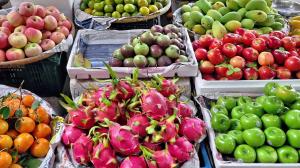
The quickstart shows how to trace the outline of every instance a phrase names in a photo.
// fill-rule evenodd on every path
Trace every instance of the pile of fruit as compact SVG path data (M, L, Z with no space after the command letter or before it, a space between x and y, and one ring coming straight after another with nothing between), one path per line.
M96 16L102 16L118 18L124 17L137 16L141 15L146 16L156 12L168 4L168 0L160 0L156 1L146 0L97 0L83 0L80 4L80 9L85 12L91 15Z
M262 79L262 80L278 78L279 79L286 79L295 78L300 79L300 55L299 57L300 38L288 36L284 33L280 31L274 31L267 35L259 35L255 30L246 30L242 28L238 28L234 33L228 33L220 40L209 35L203 35L197 40L193 42L193 47L195 51L195 55L199 63L199 68L202 74L202 77L206 80L241 80L239 79L253 80Z
M155 25L149 30L132 39L130 43L124 45L119 49L115 50L112 57L109 62L110 65L114 67L122 67L120 66L129 67L137 67L141 68L145 67L168 66L175 62L175 63L184 62L188 62L189 60L187 56L186 51L187 46L185 46L184 41L184 36L181 31L182 30L174 25L170 24L163 27L159 25Z
M212 34L214 37L221 38L228 32L234 32L238 28L255 29L262 34L266 34L271 32L273 30L281 30L284 26L284 19L275 9L271 7L273 1L267 0L228 0L218 1L198 0L193 6L185 5L181 7L182 18L182 22L184 26L196 33L200 35L206 34Z
M290 32L290 35L300 35L300 16L296 16L289 19L290 30L291 28Z
M34 96L30 95L22 95L20 96L13 93L0 97L0 113L1 117L0 122L0 167L3 168L15 167L28 166L34 163L28 163L34 158L42 158L46 156L50 147L50 141L52 130L49 124L51 119L45 108L40 105L40 101L36 100Z
M0 15L0 62L18 60L23 59L26 57L32 57L40 55L44 51L50 50L58 44L64 39L68 37L72 28L72 23L68 20L64 14L60 12L57 8L53 6L45 7L28 2L21 3L16 11L12 11L5 15Z
M64 96L68 104L60 103L69 110L69 119L70 125L67 125L62 136L62 140L64 144L71 147L71 153L76 162L83 165L90 165L91 163L96 167L120 168L135 167L147 168L148 167L173 167L181 164L191 159L194 153L194 147L193 143L197 143L205 134L205 125L202 120L193 116L193 111L190 105L179 100L180 90L174 81L165 79L157 75L152 81L144 82L137 79L137 69L134 70L133 79L126 79L122 80L117 78L115 72L107 65L112 78L111 84L106 85L105 87L86 90L79 98L77 103ZM118 156L122 157L121 161Z
M211 121L212 128L218 133L215 139L215 144L218 151L226 156L233 157L237 160L247 163L259 162L260 163L298 163L299 161L300 134L300 93L296 91L290 86L282 86L270 81L264 88L264 95L255 99L245 96L237 98L231 97L219 97L216 103L211 106L210 112L212 116Z

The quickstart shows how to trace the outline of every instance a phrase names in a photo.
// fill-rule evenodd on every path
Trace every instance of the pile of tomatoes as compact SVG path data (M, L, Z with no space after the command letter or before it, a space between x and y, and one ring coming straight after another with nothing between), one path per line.
M233 33L228 33L221 39L214 38L210 35L203 35L197 40L193 42L193 46L197 60L199 61L199 69L202 73L202 77L206 80L239 80L243 79L248 80L255 80L260 79L264 80L269 79L276 79L274 78L283 79L300 78L300 36L287 36L283 31L274 31L267 35L260 35L254 30L247 30L239 28Z
M52 129L49 125L51 119L45 108L41 106L39 101L35 100L34 96L28 95L21 96L14 94L10 94L0 98L0 112L1 116L0 123L0 168L8 168L13 167L15 168L22 167L22 157L28 156L32 157L39 158L45 157L48 152L50 145L49 139L51 136Z

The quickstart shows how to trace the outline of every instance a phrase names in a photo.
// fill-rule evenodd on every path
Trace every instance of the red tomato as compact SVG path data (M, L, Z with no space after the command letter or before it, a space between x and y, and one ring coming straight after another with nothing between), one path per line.
M254 68L246 68L245 70L244 68L244 72L243 75L244 73L244 78L247 80L257 80L259 75L256 69Z
M284 66L291 71L294 72L300 71L300 58L295 56L290 56L292 57L288 57L285 61Z
M242 54L242 55L247 61L251 61L252 62L257 60L259 55L258 51L250 47L246 48L244 48Z
M207 53L206 49L200 48L198 48L195 52L195 54L197 61L206 60L207 60Z
M209 50L207 55L208 59L212 64L217 65L223 62L224 62L225 59L223 55L222 55L220 50L216 48L215 49Z
M260 79L264 80L269 79L274 79L275 75L276 77L276 72L273 71L270 67L266 66L261 66L258 70L259 75Z
M244 49L242 45L236 45L237 51L237 55L242 55L243 49Z
M214 39L210 45L209 48L210 50L216 48L221 49L223 44L223 42L222 41L218 39Z
M286 35L284 32L280 31L273 31L268 35L278 37L280 39L284 38Z
M270 36L269 39L269 41L267 41L267 44L269 48L274 49L279 49L277 48L281 47L281 40L277 37L273 36Z
M214 66L211 62L207 61L201 61L199 67L200 72L204 74L212 74L214 71Z
M242 69L243 68L244 68L246 63L245 59L240 56L236 56L230 59L230 63L233 67Z
M251 47L255 49L260 52L265 51L267 47L265 40L262 38L255 38L252 42Z
M274 59L273 55L269 52L261 52L258 57L258 63L263 66L271 65L274 64Z
M230 80L238 80L242 79L243 75L243 73L241 69L239 68L233 68L235 69L228 70L226 74L226 77Z
M220 77L225 77L226 75L226 71L227 73L228 69L225 64L225 66L223 66L219 65L215 67L215 73Z
M288 58L289 52L287 51L277 49L272 51L272 56L273 54L276 63L280 65L284 64L285 60Z
M249 46L253 43L252 42L256 37L252 32L248 31L244 33L242 37L243 41L243 42L245 45Z
M293 41L295 40L291 37L287 36L288 37L285 37L281 39L283 47L288 51L295 50L296 45L296 41Z
M223 45L222 49L222 53L226 56L230 58L234 57L235 55L236 57L237 52L237 48L234 44L230 43L227 43Z
M279 67L276 69L277 73L277 78L282 79L290 79L291 77L291 71L285 67Z
M206 35L202 35L199 39L199 43L203 46L202 47L206 48L210 46L214 39L211 35L207 34Z

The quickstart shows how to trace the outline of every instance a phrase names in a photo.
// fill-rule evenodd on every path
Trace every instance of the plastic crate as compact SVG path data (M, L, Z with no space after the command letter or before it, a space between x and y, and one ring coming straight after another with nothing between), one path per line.
M67 74L66 68L67 60L67 56L65 52L57 53L50 57L41 61L35 63L14 67L4 68L0 68L0 84L3 84L11 86L18 87L23 80L24 80L23 88L31 91L38 94L40 96L54 96L58 95L62 91Z
M205 144L206 141L203 141L200 145L199 155L200 163L200 168L212 168L212 166L209 156L208 151Z
M133 23L112 23L111 27L108 29L117 30L121 30L138 29L150 29L153 25L160 24L160 17L152 19L150 19L146 21Z

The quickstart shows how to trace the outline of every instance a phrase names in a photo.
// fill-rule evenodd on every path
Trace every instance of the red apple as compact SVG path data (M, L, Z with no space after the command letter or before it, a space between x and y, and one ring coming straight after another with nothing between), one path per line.
M2 27L5 27L9 29L11 33L12 32L13 32L15 27L11 25L8 21L5 21L2 23Z
M49 31L43 31L42 34L42 40L45 39L50 39L52 33Z
M56 20L59 20L60 16L60 11L54 6L50 6L46 7L46 15L50 15L56 18Z
M238 44L242 42L242 36L238 34L230 33L226 33L228 34L225 34L222 40L222 41L224 44L227 43Z
M244 48L242 54L242 55L247 61L251 61L252 62L257 60L259 55L258 51L250 47L248 48Z
M6 15L0 15L0 24L1 26L3 22L6 21L7 21Z
M236 57L237 52L237 48L234 44L230 43L227 43L223 45L222 49L222 53L226 56L230 58L234 57L235 55Z
M3 62L5 62L6 59L5 52L4 50L0 49L0 63Z
M258 71L259 73L259 75L260 79L264 80L269 79L274 79L276 75L276 71L275 73L270 67L266 66L261 66Z
M14 29L14 32L19 32L24 34L26 29L26 26L22 25L17 27Z
M26 21L26 26L29 27L30 27L40 30L44 29L44 21L41 17L37 16L30 16Z
M52 31L56 29L58 25L57 20L55 19L56 18L50 15L49 15L45 17L44 20L44 26L45 30L47 30Z
M6 19L7 17L7 21L13 26L16 27L22 25L24 22L23 17L16 11L12 11L8 13Z
M25 47L26 43L27 45L27 40L26 36L22 33L19 32L15 32L11 34L8 39L10 45L14 47L15 48L21 48Z
M200 64L199 69L201 73L206 74L212 74L214 71L214 66L211 62L207 61L201 61Z
M9 46L8 41L8 35L3 32L0 32L0 49L4 49L8 47Z
M220 50L216 48L214 49L213 49L209 51L208 51L207 55L208 59L212 64L217 65L223 62L224 62L225 59L223 55L222 55Z
M42 48L36 43L28 43L25 47L24 52L25 50L25 55L28 57L32 57L40 55L42 52Z
M215 38L214 40L213 38L213 40L209 47L210 51L212 49L219 48L217 49L222 49L223 43L221 40Z
M243 73L241 69L239 68L232 68L234 69L229 69L226 74L227 79L230 80L238 80L242 79L243 75Z
M195 54L197 61L206 60L207 60L207 53L206 49L201 48L197 48L199 49L196 49Z
M26 29L24 34L25 34L28 40L29 41L33 43L40 43L42 38L42 32L40 30L30 27Z
M292 37L296 43L296 48L299 48L300 46L300 35L296 35L292 36Z
M276 63L280 65L284 64L285 60L288 58L289 54L289 52L287 51L282 50L278 49L272 51L272 56L273 54Z
M260 38L264 39L266 44L267 44L267 43L269 40L269 36L265 34L261 34L263 35L259 35L259 39Z
M242 55L243 49L244 49L242 45L236 45L237 51L237 55Z
M6 59L9 61L24 59L25 57L25 55L22 49L15 48L11 48L7 50L6 53Z
M239 35L243 36L243 35L246 31L247 30L243 28L239 28L235 30L235 34L239 34Z
M40 5L35 5L36 10L35 15L40 17L43 18L46 16L46 8Z
M281 45L281 40L277 37L273 36L269 36L269 41L267 43L269 48L274 49L278 49Z
M259 75L256 69L251 67L249 68L244 69L244 73L242 74L244 74L244 78L247 80L257 80Z
M273 55L269 52L261 52L258 57L258 62L261 66L265 66L274 64L274 59Z
M278 67L276 70L277 74L277 78L282 79L290 79L291 78L291 74L290 70L284 67Z
M244 44L248 46L250 46L251 45L253 40L256 38L255 34L251 33L253 32L247 31L243 34L242 39Z
M290 56L292 57L288 57L285 61L284 66L291 71L294 72L300 71L300 58L295 56Z
M55 43L56 44L62 43L60 42L65 39L65 35L63 33L59 32L53 32L51 35L50 39L54 41Z
M244 68L246 63L245 59L240 56L234 56L234 57L230 59L230 65L234 66L232 67L243 69Z
M265 51L267 47L267 45L264 39L262 38L255 38L252 42L251 47L255 49L259 52Z
M65 36L66 37L68 37L69 33L70 35L69 29L64 26L61 26L57 27L56 31L59 32L63 33Z
M72 28L72 24L70 20L67 19L65 20L58 21L58 26L62 26L67 27L70 31Z
M225 77L228 70L227 66L229 65L221 65L223 64L215 66L215 71L218 77L219 75L220 79L221 77Z
M200 36L200 37L198 41L199 41L199 44L201 44L201 47L206 48L208 48L210 46L214 39L211 35L207 34L205 35Z
M24 16L27 16L28 17L33 15L36 11L34 4L30 2L22 2L19 6L19 13Z
M43 39L40 45L42 47L43 51L46 51L51 49L55 47L55 42L50 39Z
M280 31L273 31L268 35L278 37L280 39L284 38L286 35L284 32Z
M216 80L212 75L208 74L205 74L201 77L205 80Z
M292 51L288 51L289 54L288 55L289 57L294 56L295 56L299 57L299 53L298 55L297 51L293 50Z
M0 31L3 32L9 36L11 34L10 30L6 27L0 27Z
M295 50L296 45L296 41L293 41L295 40L291 37L288 36L281 39L281 40L284 48L288 51Z

